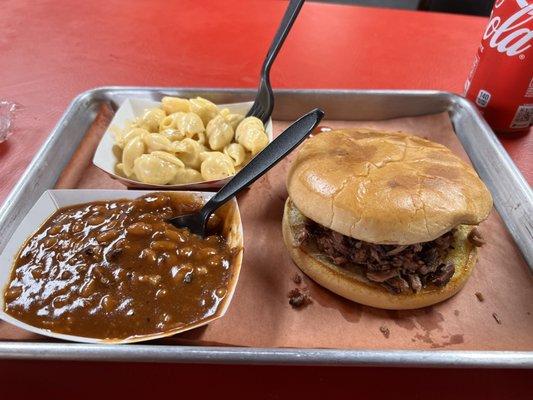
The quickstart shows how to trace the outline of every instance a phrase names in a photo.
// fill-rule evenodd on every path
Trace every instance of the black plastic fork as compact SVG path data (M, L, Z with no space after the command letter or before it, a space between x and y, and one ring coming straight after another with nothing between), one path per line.
M290 0L286 11L262 66L260 83L258 92L253 105L246 116L254 116L258 118L265 124L271 116L274 105L274 98L269 76L271 67L293 24L298 15L301 8L305 0Z

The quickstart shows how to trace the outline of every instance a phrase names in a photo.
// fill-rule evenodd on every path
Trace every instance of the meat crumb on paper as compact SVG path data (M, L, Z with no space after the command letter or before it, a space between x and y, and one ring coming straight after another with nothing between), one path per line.
M310 296L299 288L295 288L290 291L288 295L289 299L289 304L295 309L302 309L306 307L312 303L313 302Z
M390 330L389 328L385 326L382 326L379 328L384 337L387 339L390 337Z

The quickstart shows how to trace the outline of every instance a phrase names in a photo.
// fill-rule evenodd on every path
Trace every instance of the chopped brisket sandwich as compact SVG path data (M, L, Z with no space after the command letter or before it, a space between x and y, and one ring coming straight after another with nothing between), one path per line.
M358 129L326 132L308 139L302 147L288 174L287 185L289 196L286 203L283 220L283 237L291 256L300 269L319 284L344 297L363 304L386 309L410 309L424 307L444 300L454 295L463 287L471 272L476 260L476 247L484 242L474 227L489 216L492 206L491 195L472 167L451 152L447 147L412 135Z

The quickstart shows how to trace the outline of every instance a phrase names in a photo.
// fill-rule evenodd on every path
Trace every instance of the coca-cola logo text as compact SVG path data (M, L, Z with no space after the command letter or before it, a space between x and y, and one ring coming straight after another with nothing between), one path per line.
M503 21L500 16L494 16L495 10L501 6L504 1L502 0L496 3L488 25L483 36L484 41L490 38L489 45L492 48L496 48L498 52L503 53L509 56L514 56L522 53L532 46L529 43L533 37L533 30L527 26L533 18L533 4L529 4L525 1L515 1L521 8L516 12Z

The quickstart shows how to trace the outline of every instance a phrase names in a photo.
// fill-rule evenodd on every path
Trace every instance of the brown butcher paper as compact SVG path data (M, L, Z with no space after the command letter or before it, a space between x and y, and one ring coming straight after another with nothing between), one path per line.
M286 172L293 156L285 159L238 197L244 228L244 258L237 290L227 313L224 317L204 327L162 340L157 343L228 345L234 346L366 349L438 349L486 350L533 350L533 300L532 279L524 260L495 210L479 229L486 241L485 245L478 250L478 262L471 277L462 291L452 298L438 305L414 311L390 311L375 309L348 301L317 285L299 271L288 255L282 238L281 225L284 203L287 197L285 185ZM63 173L58 186L62 188L125 188L118 182L113 180L90 163L97 143L110 119L109 110L103 109L96 122L87 134L76 155ZM456 136L447 113L426 116L372 122L337 121L325 121L321 124L334 128L349 127L366 127L413 133L446 145L466 160L469 160ZM49 340L0 322L0 340ZM297 311L289 305L288 292L297 287L310 295L313 303ZM274 121L275 132L279 133L289 123ZM292 280L297 273L303 278L299 285Z

